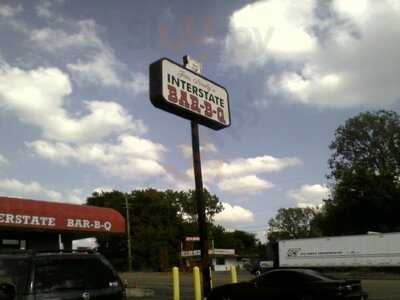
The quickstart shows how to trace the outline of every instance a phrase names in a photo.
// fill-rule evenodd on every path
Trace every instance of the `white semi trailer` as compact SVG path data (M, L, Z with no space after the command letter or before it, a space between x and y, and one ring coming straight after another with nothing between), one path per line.
M278 247L279 259L278 267L310 267L314 268L323 267L400 267L400 233L387 233L385 234L376 233L372 234L334 237L310 238L279 241Z

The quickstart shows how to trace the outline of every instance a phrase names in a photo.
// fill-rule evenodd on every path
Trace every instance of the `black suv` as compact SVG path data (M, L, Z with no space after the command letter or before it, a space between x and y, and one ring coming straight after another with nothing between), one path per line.
M107 260L99 254L94 252L35 252L23 252L25 253L0 254L0 300L43 300L50 299L87 300L106 299L119 300L126 299L125 292L125 288L119 276Z

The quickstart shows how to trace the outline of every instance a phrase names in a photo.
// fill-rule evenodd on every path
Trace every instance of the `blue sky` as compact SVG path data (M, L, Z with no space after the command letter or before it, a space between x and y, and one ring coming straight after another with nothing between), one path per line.
M189 122L152 107L148 94L148 65L163 56L181 63L183 55L188 54L203 63L203 75L226 87L230 95L232 127L219 131L200 128L205 185L224 202L225 211L216 217L217 222L229 228L245 229L262 238L268 221L280 207L317 206L328 192L325 176L328 172L329 144L336 128L348 118L368 109L386 109L399 110L400 87L398 83L400 43L400 4L394 0L330 1L291 1L287 0L247 1L120 1L116 4L111 1L0 1L0 112L0 194L46 200L80 203L96 189L128 190L145 187L185 189L194 187L191 167Z

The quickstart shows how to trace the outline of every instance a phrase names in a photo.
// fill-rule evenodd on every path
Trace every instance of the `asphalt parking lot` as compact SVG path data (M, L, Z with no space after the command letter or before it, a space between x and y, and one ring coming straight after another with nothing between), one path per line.
M172 278L170 273L133 272L135 273L124 273L120 275L128 281L128 286L150 289L154 291L154 297L148 297L142 299L159 300L172 299ZM400 300L400 278L396 277L395 279L390 276L385 276L385 279L377 279L377 276L371 276L371 279L363 279L362 282L363 287L368 291L370 300ZM193 281L191 273L180 273L181 291L181 300L193 300ZM215 286L231 282L230 281L230 275L226 272L213 273L213 282ZM247 272L240 272L238 276L239 281L244 281L253 277Z

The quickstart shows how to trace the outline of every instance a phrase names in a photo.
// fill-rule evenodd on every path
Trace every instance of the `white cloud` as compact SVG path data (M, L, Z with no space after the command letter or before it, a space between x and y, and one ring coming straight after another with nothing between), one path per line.
M143 93L147 91L149 86L148 77L145 75L141 73L137 72L138 73L132 73L131 75L131 79L124 82L123 81L123 86L127 89L131 91L135 94Z
M97 26L95 21L89 19L89 20L78 21L73 24L74 32L68 32L64 29L60 29L51 27L46 27L39 29L32 29L30 37L31 41L41 48L51 53L65 52L73 50L96 50L109 49L103 42L99 36L98 36L96 28Z
M0 70L0 110L12 112L23 122L33 125L41 129L44 139L28 144L39 156L61 163L72 161L96 166L104 173L110 176L116 176L127 179L156 176L165 174L164 168L160 163L161 155L166 149L161 145L132 134L139 135L147 130L142 121L133 119L120 104L110 101L85 101L84 105L88 113L84 114L71 114L64 108L67 97L71 94L72 88L68 75L56 68L40 68L35 70L27 71L5 65ZM105 138L118 135L117 144L98 142Z
M191 146L187 144L182 144L177 146L178 148L182 153L185 158L189 158L192 157L192 146Z
M47 0L42 0L36 5L35 9L37 16L45 19L54 21L63 22L64 18L53 11L55 5L56 5L60 4L64 2L64 0L51 0L53 1Z
M67 67L73 76L76 82L81 85L86 84L102 85L109 87L125 88L135 94L140 94L146 92L149 86L147 76L139 72L125 72L128 74L123 77L120 73L127 67L119 61L111 48L103 46L98 52L93 55L92 54L90 59L80 60L74 63L67 64Z
M186 191L195 188L193 179L188 176L185 174L169 167L168 169L167 167L167 173L165 174L164 181L166 185L163 189L171 189L179 191ZM208 189L209 188L205 185L204 184L204 188Z
M220 190L233 194L254 193L270 188L274 186L271 182L260 178L255 175L259 174L277 172L281 171L290 167L301 165L302 161L296 157L286 157L280 158L267 155L248 158L239 158L228 161L218 160L209 160L204 162L202 168L204 181L209 184L216 184ZM186 172L186 176L193 178L193 170L189 168Z
M4 195L19 197L39 197L44 200L59 201L63 199L62 195L58 192L44 187L39 183L34 181L28 182L22 182L16 179L0 179L0 193Z
M0 154L0 167L2 167L8 164L8 161L5 157Z
M5 4L0 4L0 17L9 18L15 17L15 16L23 11L23 9L21 5L14 6L10 6Z
M250 223L254 221L254 216L253 212L247 209L237 205L232 205L223 201L223 211L219 213L214 216L214 222L223 226L230 228L234 227L237 225Z
M287 168L299 165L302 163L300 159L295 157L289 157L279 158L267 155L249 158L238 158L227 162L218 160L209 160L204 163L204 176L209 180L216 177L223 178L241 176L255 174L274 172L277 172Z
M256 240L257 239L263 243L266 243L267 241L267 234L266 229L260 229L262 230L257 230L253 232L256 236Z
M41 1L35 8L37 15L47 21L48 25L40 28L31 26L19 19L7 18L4 23L16 31L27 36L28 41L35 56L42 57L43 51L47 52L45 58L50 53L56 58L59 63L64 63L66 68L70 72L75 83L81 85L92 85L119 88L125 89L135 94L145 93L148 89L148 83L147 76L141 72L133 71L123 62L117 57L112 47L102 38L100 33L107 29L98 25L94 20L90 19L77 20L66 18L52 11L53 6L63 1ZM5 5L0 5L0 15L12 16L21 11L23 7L15 8Z
M323 204L322 200L326 199L329 195L329 190L327 186L317 184L311 185L306 184L300 187L299 189L290 191L288 192L288 196L296 201L298 207L319 207Z
M11 197L27 198L32 199L48 201L69 203L78 204L84 204L86 199L82 192L82 189L74 189L69 191L59 192L44 186L36 181L21 181L14 178L9 179L0 179L0 194Z
M43 140L37 140L27 145L39 156L57 163L65 163L73 161L94 166L100 169L106 175L119 177L125 179L143 179L155 176L160 176L165 175L166 171L159 161L162 159L162 154L166 151L165 147L150 140L129 135L123 135L118 138L118 144L106 143L84 143L80 145L72 145L60 142L54 143Z
M125 132L144 133L146 129L141 120L135 120L118 103L110 101L86 101L84 104L89 113L80 117L73 117L64 109L65 99L73 92L68 75L55 68L42 68L28 71L3 65L0 69L0 109L13 112L23 122L37 126L41 129L45 138L61 141L78 142L99 140L112 134Z
M98 32L98 26L95 21L90 19L76 22L72 21L67 22L73 30L62 29L47 27L33 30L30 37L31 41L41 48L53 54L58 54L61 52L65 54L74 53L82 58L76 61L67 63L67 68L71 73L75 82L80 85L90 84L99 85L103 85L107 87L113 87L124 88L136 94L146 92L148 88L147 76L139 72L131 72L124 63L119 60L110 46L102 40ZM39 6L41 13L47 14L46 10Z
M313 11L315 7L315 1L311 0L296 1L286 0L272 0L268 1L259 1L245 6L232 14L229 23L229 32L225 41L225 54L229 59L231 64L237 65L245 69L254 66L262 65L272 60L296 59L301 58L305 55L316 50L317 44L316 38L311 33Z
M51 10L51 6L52 6L51 2L47 1L41 1L35 8L36 12L39 17L48 18L48 19L52 18L53 14Z
M97 25L95 21L91 20L78 21L74 27L75 31L69 32L64 29L58 29L47 27L39 29L33 30L31 36L31 40L40 47L47 51L55 54L61 52L69 52L78 50L86 54L83 58L73 63L68 63L67 68L72 74L77 83L82 84L102 84L106 86L122 86L122 79L118 76L118 71L123 68L123 64L117 59L112 49L102 41L97 32Z
M217 148L213 143L208 142L203 145L205 146L200 146L200 150L206 153L218 153L218 149Z
M206 45L212 45L217 44L219 43L217 39L215 37L211 36L208 36L203 39L203 43Z
M252 194L260 192L260 191L272 188L274 185L270 182L266 180L260 178L254 175L246 175L248 176L230 178L222 179L218 184L218 186L221 191L233 194Z
M203 153L214 153L212 154L218 153L218 149L217 148L214 144L210 142L206 142L203 146L200 146L200 151ZM182 153L185 158L191 158L192 156L192 146L187 144L182 144L177 146L179 150L181 150Z
M93 194L95 192L100 194L102 193L106 193L111 192L116 189L106 186L102 186L104 187L98 187L93 190Z
M86 196L83 191L83 189L77 188L63 193L63 202L65 202L77 204L82 204L86 203Z
M143 93L147 91L149 85L147 76L139 72L129 72L126 79L119 74L119 70L123 70L124 66L117 58L112 50L112 49L105 47L89 60L79 60L75 63L71 63L67 64L67 68L72 74L78 84L81 85L86 83L98 85L103 85L109 87L115 87L124 88L135 94Z
M76 77L76 81L80 83L85 82L96 84L102 84L106 86L121 86L122 83L121 80L117 74L116 67L118 63L115 59L115 56L111 53L100 53L91 60L82 62L81 60L76 63L68 64L67 67L72 74Z
M268 77L266 85L267 98L285 98L295 102L313 106L340 108L359 106L376 107L388 107L400 99L400 86L396 80L400 70L399 56L400 50L400 5L398 1L390 0L371 0L349 1L335 0L325 4L325 8L330 10L323 18L315 12L316 5L322 6L322 1L307 1L271 0L250 4L237 11L231 16L229 33L226 39L226 50L231 63L246 69L252 65L265 66L271 62L275 63L274 69L281 70Z
M75 204L82 204L86 203L86 195L83 191L83 189L79 189L65 190L61 192L52 189L47 187L36 181L23 181L13 178L5 178L0 180L0 195L12 197L24 198L47 201L68 203Z

